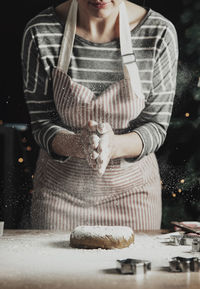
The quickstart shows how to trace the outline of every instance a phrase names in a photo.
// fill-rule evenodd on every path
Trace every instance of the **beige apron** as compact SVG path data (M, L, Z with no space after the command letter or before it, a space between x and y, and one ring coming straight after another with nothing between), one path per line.
M60 163L51 158L45 151L41 149L37 164L31 213L33 228L63 230L70 230L79 225L121 225L130 226L135 230L151 230L160 228L161 216L161 187L157 161L153 153L135 162L128 162L123 159L111 160L102 178L90 168L86 160L70 157L66 163ZM114 83L97 96L88 88L73 81L67 73L70 61L76 28L77 1L73 0L70 9L64 33L58 65L53 71L53 81L54 99L57 110L64 124L70 129L77 132L83 128L90 119L99 122L109 122L115 133L122 133L126 131L130 121L138 117L145 104L137 65L134 58L125 4L122 2L119 9L120 27L120 43L124 72L124 79Z

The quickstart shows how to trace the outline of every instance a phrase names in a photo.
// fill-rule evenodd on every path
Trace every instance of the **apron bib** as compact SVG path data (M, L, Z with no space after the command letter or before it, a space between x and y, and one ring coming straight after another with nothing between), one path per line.
M98 176L88 165L85 159L71 158L65 163L56 162L41 150L37 165L33 198L32 213L33 227L49 229L64 229L70 230L79 225L121 225L130 226L134 229L141 230L159 229L161 218L161 188L157 162L154 154L145 157L139 161L130 163L122 159L111 160L103 176ZM127 129L129 122L138 116L145 105L145 100L142 90L138 69L133 52L126 8L124 2L120 3L119 12L120 36L120 45L123 62L124 79L113 84L97 96L88 88L75 82L67 73L73 46L76 29L77 13L78 6L77 1L73 0L70 7L63 37L58 64L52 73L55 105L62 121L68 129L77 132L86 125L89 120L100 122L109 122L115 133L124 133Z

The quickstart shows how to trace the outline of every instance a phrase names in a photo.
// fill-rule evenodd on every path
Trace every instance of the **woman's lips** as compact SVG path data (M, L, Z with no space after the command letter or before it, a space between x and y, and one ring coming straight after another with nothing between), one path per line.
M109 4L111 2L90 2L91 5L98 9L106 8Z

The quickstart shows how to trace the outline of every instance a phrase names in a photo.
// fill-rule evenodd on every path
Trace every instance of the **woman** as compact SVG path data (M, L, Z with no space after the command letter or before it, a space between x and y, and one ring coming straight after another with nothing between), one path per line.
M50 7L33 18L26 26L22 47L22 58L24 81L24 90L30 114L33 133L36 141L41 147L34 180L34 189L31 214L33 228L71 230L78 225L127 225L136 230L159 229L161 220L161 185L158 167L154 152L163 144L170 119L175 91L177 63L177 41L175 29L171 23L160 14L127 1L121 0L71 0L54 7Z

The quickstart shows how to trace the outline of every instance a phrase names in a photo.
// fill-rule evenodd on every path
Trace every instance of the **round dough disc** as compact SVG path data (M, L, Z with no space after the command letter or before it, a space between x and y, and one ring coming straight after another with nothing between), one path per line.
M134 234L133 230L129 227L123 226L80 226L76 228L75 228L73 232L70 234L70 243L71 247L80 248L93 249L100 248L104 249L123 248L127 247L134 242Z

